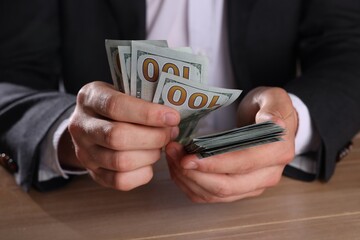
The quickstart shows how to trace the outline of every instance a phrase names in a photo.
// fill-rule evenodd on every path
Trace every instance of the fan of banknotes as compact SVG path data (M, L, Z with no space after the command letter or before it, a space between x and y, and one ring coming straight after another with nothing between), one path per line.
M186 47L174 49L168 48L166 40L144 40L140 41L116 40L106 40L105 44L112 78L115 88L124 93L147 101L165 105L174 108L180 113L181 121L179 126L180 132L177 140L184 145L189 152L200 153L203 157L231 151L238 149L281 140L282 128L272 123L257 124L212 135L193 139L196 126L199 120L218 108L227 106L234 102L241 94L241 90L212 87L207 85L208 59L204 56L193 54L191 48Z

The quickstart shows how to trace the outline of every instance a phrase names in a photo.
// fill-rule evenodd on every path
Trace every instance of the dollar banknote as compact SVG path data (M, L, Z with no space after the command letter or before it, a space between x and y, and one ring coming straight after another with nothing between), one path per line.
M119 46L124 46L132 48L131 47L131 42L133 41L127 40L116 40L106 39L105 42L105 46L107 54L108 61L112 78L112 80L116 89L124 93L130 92L130 87L126 88L127 83L124 82L123 75L123 70L124 70L121 66L119 54L118 49ZM146 42L146 43L161 47L167 47L168 45L166 40L142 40L139 42Z
M152 101L158 83L159 77L162 72L166 72L175 75L180 76L186 79L190 79L195 82L206 83L207 79L207 72L208 62L206 57L167 48L162 48L142 42L132 41L131 86L131 95L148 101Z
M120 65L122 71L121 72L122 76L121 80L123 84L124 92L125 93L129 95L131 95L130 89L131 81L131 47L129 46L118 46L118 54Z
M282 137L285 133L285 129L281 127L270 121L250 125L218 133L205 136L199 137L193 139L185 146L185 150L189 153L195 153L203 157L207 157L215 155L239 150L264 144L273 142L282 141Z
M171 74L162 72L153 98L153 102L165 105L177 110L180 113L181 121L179 126L180 132L178 139L176 139L182 143L186 143L191 138L194 131L199 120L218 108L227 106L234 102L241 94L241 90L227 89L208 86L199 82L189 81L188 79Z
M131 95L130 87L131 85L131 58L132 54L130 46L118 46L118 55L120 62L122 78L123 87L126 94ZM192 49L189 47L178 47L180 48L175 48L174 50L182 52L192 53ZM161 46L161 43L156 45Z
M106 39L105 42L105 46L107 54L108 61L110 69L112 80L116 89L124 93L125 93L124 85L123 85L121 69L119 56L118 51L118 46L129 46L131 45L131 41L123 40L112 40Z

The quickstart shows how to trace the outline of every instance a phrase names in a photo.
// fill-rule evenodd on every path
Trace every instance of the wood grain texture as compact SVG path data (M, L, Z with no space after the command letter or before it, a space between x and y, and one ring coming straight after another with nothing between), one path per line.
M284 177L278 186L268 190L259 197L226 204L195 204L189 201L170 179L164 160L156 165L155 177L150 184L130 192L120 192L100 187L87 176L77 178L65 188L47 193L32 192L26 193L16 186L12 176L0 168L0 239L122 239L360 239L360 134L354 139L355 145L351 153L338 164L334 177L327 183L316 182L306 183Z

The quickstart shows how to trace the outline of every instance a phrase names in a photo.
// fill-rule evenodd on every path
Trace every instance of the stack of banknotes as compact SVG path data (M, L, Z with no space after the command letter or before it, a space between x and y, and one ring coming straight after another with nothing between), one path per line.
M283 140L281 137L284 133L284 129L270 121L254 124L238 128L223 132L200 137L192 139L185 147L186 151L189 153L196 153L203 157L207 157L223 153L235 151L267 143L275 142Z
M112 78L115 88L124 93L151 102L161 104L174 108L180 113L181 121L179 126L180 132L177 140L182 144L187 145L187 149L195 153L201 148L203 152L202 140L196 141L201 138L191 140L194 136L194 131L199 120L218 108L227 106L234 102L241 94L241 90L212 87L207 85L208 62L207 57L193 54L191 49L187 47L174 49L168 48L168 43L164 40L146 40L138 41L116 40L106 40L105 44ZM260 141L254 142L254 138L262 138L262 143L266 143L268 137L272 141L281 140L278 133L279 127L273 124L269 124L270 128L274 128L274 134L262 125L254 125L244 132L243 130L237 131L235 128L230 136L228 131L214 135L214 141L206 144L206 149L209 149L209 144L215 144L217 149L216 153L220 153L219 149L223 148L225 152L241 138L243 142L248 140L248 144L240 143L244 146L248 147L260 144ZM216 138L223 135L222 139ZM212 136L206 136L208 140Z

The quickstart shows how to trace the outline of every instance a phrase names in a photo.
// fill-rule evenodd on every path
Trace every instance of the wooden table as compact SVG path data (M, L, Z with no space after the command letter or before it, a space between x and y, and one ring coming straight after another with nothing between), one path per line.
M154 180L148 185L130 192L120 192L100 187L86 176L80 177L63 189L47 193L40 193L33 190L29 193L25 193L16 186L12 177L0 167L0 239L42 239L46 240L67 239L226 239L360 239L360 134L355 139L355 147L345 159L339 163L334 176L330 182L325 184L318 182L306 183L283 178L278 186L267 191L259 197L226 204L195 204L189 201L170 179L164 162L157 165Z

